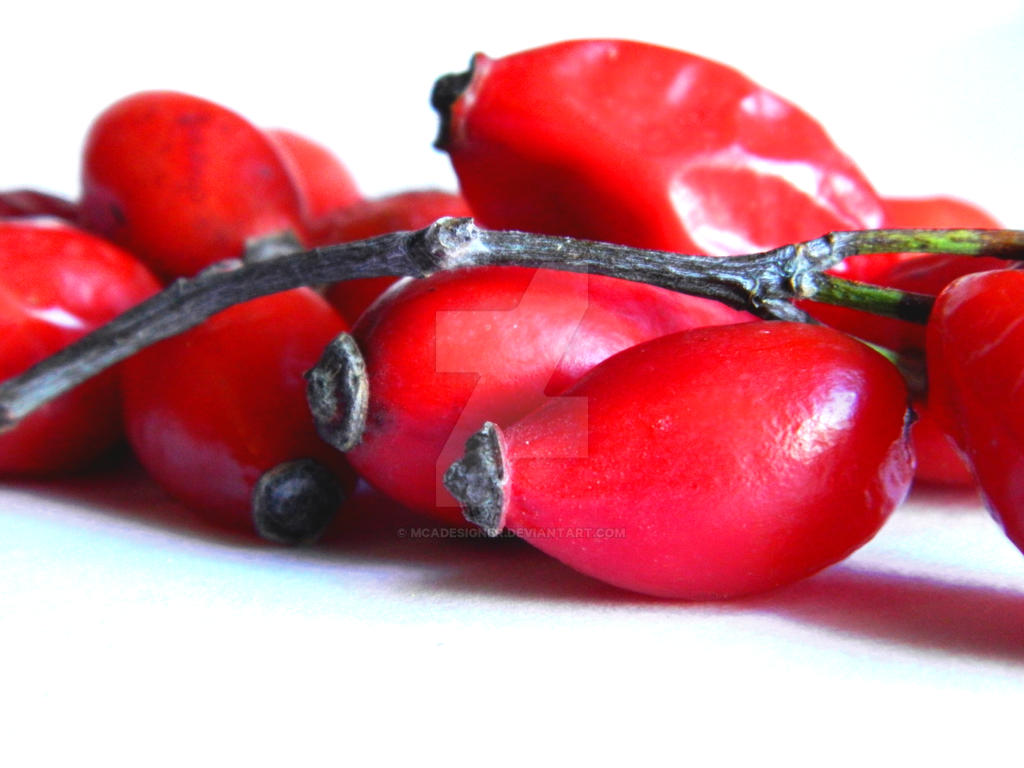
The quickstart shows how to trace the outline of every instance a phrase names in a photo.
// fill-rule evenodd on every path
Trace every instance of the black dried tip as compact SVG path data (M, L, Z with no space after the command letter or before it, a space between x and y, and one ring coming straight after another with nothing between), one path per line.
M467 71L459 73L452 73L442 76L436 81L431 94L431 105L437 111L440 122L438 134L434 143L434 147L440 150L446 150L450 139L451 115L451 108L464 92L470 83L474 75L476 57L474 56Z
M252 519L257 533L266 540L286 545L312 544L322 535L344 500L344 494L334 473L313 459L300 459L280 464L264 473L257 482L252 495Z
M361 442L367 415L369 391L365 362L354 338L346 333L342 333L327 346L316 366L305 374L307 382L306 396L319 436L326 442L341 451L349 451Z
M463 513L467 520L479 526L490 536L498 536L503 528L504 487L506 482L503 458L498 428L494 423L486 422L484 427L468 439L464 456L449 467L444 476L444 485L461 504Z

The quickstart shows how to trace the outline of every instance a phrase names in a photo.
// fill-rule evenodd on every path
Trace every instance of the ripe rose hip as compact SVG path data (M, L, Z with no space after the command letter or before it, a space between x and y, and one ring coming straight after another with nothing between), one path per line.
M750 253L816 237L829 231L877 227L881 220L881 206L872 186L811 116L727 66L686 52L627 40L572 40L493 59L478 53L469 72L445 77L435 86L434 103L442 122L437 144L449 154L463 193L482 226L580 237L641 247L714 255Z
M864 345L828 328L800 324L753 323L685 331L640 344L603 361L564 394L506 428L487 427L471 439L466 456L447 473L446 484L466 507L466 516L493 534L506 528L579 571L627 589L659 596L692 599L719 599L767 590L803 578L845 557L872 537L908 491L913 463L905 441L906 392L901 376L888 361Z
M130 255L103 240L53 220L12 219L0 221L0 381L12 377L158 291L159 285L146 268ZM107 371L39 409L11 430L0 434L0 473L41 474L77 469L100 458L121 436L120 405L116 371Z
M271 129L266 132L289 167L303 202L303 216L308 228L322 217L359 201L361 197L353 177L337 157L327 148L301 135L283 129Z
M347 326L320 296L308 289L298 289L249 301L226 310L185 334L162 341L123 363L124 414L126 429L132 448L147 471L166 491L223 528L252 532L252 493L263 474L285 462L310 459L332 470L343 486L351 485L352 477L343 456L318 438L305 402L303 373L315 363L324 347Z
M942 428L926 400L916 400L911 404L917 417L910 429L911 446L915 457L915 480L938 485L971 487L975 485L975 479L969 464L951 436Z
M1024 324L1021 319L1024 302L1024 273L1016 270L1000 270L966 275L948 285L938 298L928 324L927 351L929 383L931 388L930 404L940 422L964 452L976 476L988 508L1017 547L1024 551L1024 409L1021 405L1020 386L1024 376Z
M127 97L105 110L91 126L83 152L81 216L82 225L133 252L163 278L192 275L213 262L242 256L247 240L286 233L302 235L302 199L286 163L269 137L240 116L212 102L181 93L154 90Z

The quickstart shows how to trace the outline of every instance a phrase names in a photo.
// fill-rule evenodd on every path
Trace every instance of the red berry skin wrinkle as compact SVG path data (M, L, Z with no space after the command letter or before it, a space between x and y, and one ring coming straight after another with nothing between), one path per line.
M688 331L641 344L605 360L564 394L496 435L500 451L489 474L499 478L498 504L466 512L492 533L508 529L577 570L617 586L651 595L699 600L727 598L767 590L800 579L844 558L874 535L910 487L913 463L906 441L906 389L895 368L870 348L830 329L786 323L759 323ZM454 467L447 482L463 503L481 484L453 482ZM586 409L573 406L573 397L586 397Z

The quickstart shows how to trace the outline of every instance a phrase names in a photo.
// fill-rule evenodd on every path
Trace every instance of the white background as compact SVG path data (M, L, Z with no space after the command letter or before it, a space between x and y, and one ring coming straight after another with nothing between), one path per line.
M724 764L779 755L792 763L896 762L1016 764L1024 679L1024 561L968 494L917 493L878 538L847 563L773 595L710 607L655 601L613 591L511 542L402 540L395 529L416 524L396 510L343 528L314 551L281 551L197 531L181 508L123 467L92 478L51 484L7 482L0 486L0 764L49 765L97 759L109 764L370 763L435 755L453 764L574 756L574 761ZM456 183L444 156L430 149L436 123L427 101L434 77L464 67L475 50L495 56L568 37L625 36L683 48L732 64L817 116L884 194L953 193L981 203L1010 226L1024 227L1021 213L1024 8L1019 1L976 0L968 5L888 2L655 3L428 3L415 6L293 2L270 5L184 1L173 4L20 3L0 17L3 96L0 130L0 189L29 186L77 195L77 154L90 120L109 103L135 90L172 87L222 102L262 125L294 128L334 148L368 194Z

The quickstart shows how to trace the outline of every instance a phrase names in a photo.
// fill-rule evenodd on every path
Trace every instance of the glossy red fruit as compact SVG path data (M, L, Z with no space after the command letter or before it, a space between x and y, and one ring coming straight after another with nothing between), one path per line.
M1012 269L967 275L953 282L940 294L929 320L927 346L928 370L932 405L943 426L952 435L970 461L989 509L1014 543L1024 552L1024 411L1020 398L1020 387L1024 377L1024 273Z
M131 95L102 112L90 129L83 154L81 220L85 226L133 252L164 278L192 275L215 261L240 257L248 240L289 231L298 236L302 233L302 201L294 179L271 139L242 117L212 102L181 93L157 91Z
M324 216L359 201L362 197L351 174L334 153L324 146L296 133L279 128L265 131L288 164L303 201L304 218L309 226Z
M662 289L597 276L504 267L454 271L396 285L363 315L353 332L364 355L369 382L369 411L362 443L346 454L358 473L396 501L450 522L463 522L457 505L440 483L444 469L461 453L465 440L485 419L507 425L548 399L558 395L590 368L613 353L656 336L691 327L742 321L750 317L713 302L697 302Z
M14 376L159 290L155 278L132 256L98 238L54 221L13 220L0 221L0 381ZM120 407L116 373L111 371L91 380L25 418L17 427L0 435L0 473L43 474L78 469L100 458L121 436Z
M803 578L845 557L872 537L909 489L913 465L905 440L906 391L894 366L866 346L827 328L799 324L755 323L682 332L641 344L604 361L564 394L507 428L475 439L468 456L445 479L462 501L473 500L466 513L493 533L506 528L579 571L628 589L659 596L692 599L720 599L767 590Z
M476 55L470 73L440 79L433 99L443 121L437 145L449 153L465 196L481 225L595 239L643 247L715 255L748 253L816 237L831 230L876 228L883 218L879 201L867 180L809 115L729 67L681 51L621 40L581 40L559 43L497 59Z
M311 235L313 246L355 241L393 232L420 229L443 217L468 217L472 214L463 199L457 194L435 189L409 191L379 198L361 200L320 219ZM390 277L349 280L337 283L328 288L326 295L329 302L352 324L379 295L398 279Z
M24 218L29 217L52 217L62 219L69 222L75 222L78 217L78 210L75 204L63 198L39 191L26 189L20 189L0 192L0 217Z
M299 289L250 301L225 310L186 334L163 341L125 362L123 370L124 410L127 435L141 463L166 491L221 526L252 532L250 506L253 487L264 472L285 461L309 457L335 469L343 479L347 474L342 455L318 439L306 406L303 373L314 365L324 347L347 326L320 296L308 289Z

